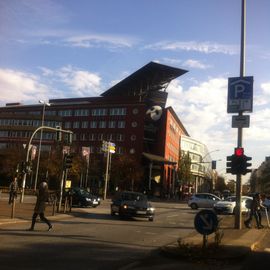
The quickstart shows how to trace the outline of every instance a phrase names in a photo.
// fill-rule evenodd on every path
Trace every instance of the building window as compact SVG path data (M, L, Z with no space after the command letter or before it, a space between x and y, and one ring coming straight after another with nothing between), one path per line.
M110 115L126 115L126 108L111 108L110 111Z
M81 127L84 128L88 128L88 121L83 121Z
M108 128L115 128L116 126L116 121L109 121L108 124Z
M58 115L61 116L72 116L72 110L60 110L59 112L58 110Z
M92 116L103 116L107 115L107 109L105 108L99 108L97 109L92 109Z
M49 111L45 110L45 115L48 116L56 116L56 111L51 111L47 110Z
M99 128L106 128L106 121L100 121L99 124Z
M83 134L80 134L80 140L82 141L86 141L87 139L87 137L85 133L81 133Z
M133 121L131 125L133 127L137 127L137 122L135 121Z
M124 135L119 133L120 134L116 134L116 140L119 141L124 141Z
M89 135L89 140L91 141L95 141L96 139L96 134L92 133L90 134Z
M118 128L125 128L125 121L118 121Z
M89 114L89 110L87 109L78 109L80 110L75 110L74 113L75 116L88 116Z
M79 126L80 126L78 121L74 121L76 122L73 122L73 128L79 128Z
M97 128L97 122L95 121L91 121L90 124L90 128Z
M98 141L102 141L104 136L103 135L101 132L99 135L98 133Z
M65 122L64 124L64 128L71 128L71 122Z
M115 135L111 133L112 134L107 134L107 141L115 141Z
M131 141L135 141L136 139L136 135L133 134L131 137Z

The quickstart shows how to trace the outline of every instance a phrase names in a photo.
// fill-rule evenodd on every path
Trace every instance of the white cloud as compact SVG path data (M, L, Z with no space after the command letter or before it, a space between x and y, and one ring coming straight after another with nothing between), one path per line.
M210 65L206 65L197 60L189 59L187 60L182 64L185 66L190 68L205 69L210 68Z
M192 138L198 140L207 145L209 151L216 149L220 149L221 151L213 154L212 158L217 159L223 159L218 164L218 170L226 168L226 156L232 154L234 148L237 144L237 128L231 128L231 121L232 115L227 113L227 78L213 78L184 90L179 80L172 81L168 88L169 95L167 105L173 107L183 124ZM254 113L250 114L250 127L243 129L243 144L246 154L253 157L253 168L259 166L264 160L265 156L269 156L270 146L269 147L270 119L269 99L265 94L260 97L266 101L266 108L261 108L255 104Z
M75 47L80 47L87 48L104 46L108 46L108 45L114 48L119 48L128 47L128 48L132 47L135 41L133 38L123 37L122 36L95 34L86 34L84 35L76 35L66 38L65 41L68 44Z
M209 54L213 53L217 53L233 55L238 53L239 51L238 46L234 45L221 44L212 42L198 42L194 41L178 42L163 41L152 44L145 46L145 49L163 50L174 51L194 51Z
M261 84L261 87L264 93L268 95L270 95L270 82L266 83Z
M18 71L9 69L0 69L0 80L1 98L1 102L5 103L12 102L16 102L29 101L36 102L36 100L40 98L45 99L48 94L49 96L49 91L48 87L40 82L38 77L31 74Z

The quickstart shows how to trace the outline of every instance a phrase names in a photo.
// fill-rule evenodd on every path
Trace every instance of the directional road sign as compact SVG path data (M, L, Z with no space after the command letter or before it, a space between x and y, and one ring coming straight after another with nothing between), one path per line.
M250 112L252 112L253 104L253 79L252 75L247 77L237 77L229 78L228 85L228 92L227 111L229 113Z
M204 210L199 211L196 215L194 221L195 228L200 234L204 235L208 235L216 231L218 224L218 219L216 214L211 210L204 209Z

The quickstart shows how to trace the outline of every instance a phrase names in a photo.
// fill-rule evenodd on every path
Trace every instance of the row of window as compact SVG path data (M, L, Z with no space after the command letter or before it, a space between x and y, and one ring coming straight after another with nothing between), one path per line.
M73 141L103 141L101 140L114 141L123 142L125 139L125 135L121 133L111 133L107 134L99 133L82 133L78 134L74 133L73 136ZM32 133L31 131L0 131L0 137L5 138L10 138L8 137L15 138L27 138L31 137ZM42 137L45 140L55 140L57 135L53 132L43 132ZM34 138L39 140L40 136L40 133L37 133ZM132 135L130 139L133 141L136 140L136 136Z
M85 121L81 121L83 122L77 121L73 121L75 122L65 122L64 124L64 128L68 129L73 128L73 129L80 128L125 128L126 123L124 122L126 121L89 121L91 122Z
M0 126L30 126L37 127L41 126L42 121L41 120L23 119L0 119ZM56 121L44 121L44 125L51 127L60 126L61 124L60 122Z
M109 108L111 109L105 108L98 108L94 109L82 109L70 110L72 109L66 110L61 110L57 111L47 110L45 111L45 115L56 115L64 117L67 116L90 116L88 115L95 116L104 116L108 115L113 116L122 116L127 114L127 109L125 108Z

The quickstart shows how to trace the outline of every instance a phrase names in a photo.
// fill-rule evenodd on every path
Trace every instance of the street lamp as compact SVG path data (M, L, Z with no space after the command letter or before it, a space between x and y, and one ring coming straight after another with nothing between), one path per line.
M39 170L40 156L42 140L43 133L43 129L41 129L40 134L39 146L38 151L37 163L35 179L34 186L34 190L36 190L37 184L38 174ZM41 125L42 126L44 125L45 109L46 106L50 106L51 104L42 100L39 100L39 103L43 104L42 114L42 118Z
M209 152L208 152L202 157L200 162L198 162L198 175L195 179L195 192L199 191L198 190L198 186L200 181L200 168L201 164L207 163L211 163L206 161L204 161L207 156L214 152L216 152L220 151L220 149L216 149L214 150L213 150ZM204 167L205 169L205 166Z

